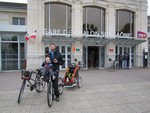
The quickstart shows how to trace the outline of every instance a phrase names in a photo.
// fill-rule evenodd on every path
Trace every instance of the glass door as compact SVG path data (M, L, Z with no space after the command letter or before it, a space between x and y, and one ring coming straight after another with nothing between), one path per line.
M86 69L90 68L91 64L95 63L93 64L94 68L104 68L105 64L105 47L104 46L100 47L102 46L83 46L83 68ZM93 63L91 63L91 60L93 60ZM94 52L94 54L91 53Z
M2 59L2 70L17 70L18 68L18 43L3 43L2 42L1 47L2 55L1 53Z
M125 53L128 53L129 55L129 65L130 69L132 67L134 67L134 47L120 47L116 46L116 56L117 56L118 56L118 57L115 58L117 59L116 60L120 62L118 58L120 57L119 56L120 55L123 57Z
M87 46L83 46L83 59L82 57L83 61L83 68L86 69L87 69L87 55L88 57L87 52L88 54L87 50L88 52Z
M135 60L134 61L135 54L134 56L135 52L135 48L133 47L131 47L131 50L130 55L131 53L130 57L131 67L134 67L135 66L135 62L134 64Z
M99 63L99 68L104 68L105 66L105 47L99 47L99 60L100 58Z
M61 70L65 70L68 66L69 63L71 63L71 48L68 44L68 46L64 45L60 45L59 48L59 50L62 55L62 57L64 64L61 66L60 67Z

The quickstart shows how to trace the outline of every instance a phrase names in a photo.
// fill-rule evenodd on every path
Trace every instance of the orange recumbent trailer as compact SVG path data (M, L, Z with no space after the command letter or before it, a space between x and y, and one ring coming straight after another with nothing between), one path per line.
M69 87L78 86L80 89L81 85L82 79L79 75L79 66L74 63L71 64L71 66L70 64L66 70L64 78L63 77L64 82L64 86Z

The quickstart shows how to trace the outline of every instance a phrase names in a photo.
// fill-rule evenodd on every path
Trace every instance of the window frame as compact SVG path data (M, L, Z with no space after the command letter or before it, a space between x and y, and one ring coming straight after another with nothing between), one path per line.
M96 32L101 32L99 33L104 32L105 32L106 24L105 23L106 19L105 21L106 17L105 18L106 14L106 9L102 7L94 6L84 6L83 9L83 25L84 23L86 27L84 32L84 27L82 30L83 33L89 31L87 30L88 18L88 8L95 8L96 9L97 8L98 9L100 14L100 18L99 23L101 24L98 25L100 29L100 30ZM84 11L85 11L85 12L84 13ZM104 13L104 14L103 15L103 13ZM84 18L84 16L85 16L85 17ZM104 25L104 26L103 27L103 25Z
M130 33L132 38L133 37L135 36L135 12L130 10L122 9L117 9L116 12L116 25L115 29L116 27L115 31L116 33L120 33L119 28L120 30L119 25L119 19L120 21L119 15L119 11L124 11L129 13L128 17L129 16L130 32L128 33ZM132 27L132 25L133 26L133 30ZM133 22L133 25L132 24ZM124 26L125 26L125 25L124 24Z
M72 28L72 6L70 4L64 3L50 2L46 2L44 5L44 10L45 8L44 13L44 19L45 21L44 25L44 29L48 29L47 30L51 29L52 31L51 26L52 26L51 23L51 19L50 14L51 16L51 9L50 11L51 5L56 4L65 5L65 29L62 30L71 30ZM48 21L47 21L46 14L47 14L46 11L46 5L49 5L47 6L48 10L47 8L48 12ZM69 19L70 17L70 22L68 19L69 9L70 7L70 16ZM69 22L71 24L69 28ZM45 22L49 22L47 23Z
M26 33L11 33L13 32L9 33L3 32L1 33L0 34L0 52L2 52L2 44L17 44L18 45L17 50L17 58L18 56L17 61L17 65L18 63L16 71L17 70L18 70L22 68L25 68L21 66L23 65L21 61L25 60L26 58L26 51L27 53L26 48L26 43L24 38L25 34ZM7 37L12 36L16 36L17 38L17 40L13 41L15 40L11 41L13 40L2 40L3 36L7 35L9 36ZM2 57L2 53L0 57L1 64L0 65L3 65L2 64L2 61L5 60L9 60L16 61L16 58L15 60L13 59L4 59ZM25 46L24 47L24 54L21 54L22 51L19 49L21 49L21 45ZM3 69L3 67L1 66L1 68L0 70L3 70L1 69L5 70L10 70L8 69ZM25 58L22 57L23 55L24 57Z
M25 22L25 18L23 17L12 17L12 25L23 25L27 24ZM15 18L16 20L17 23L14 22ZM21 23L23 22L23 24ZM22 19L22 22L21 21Z

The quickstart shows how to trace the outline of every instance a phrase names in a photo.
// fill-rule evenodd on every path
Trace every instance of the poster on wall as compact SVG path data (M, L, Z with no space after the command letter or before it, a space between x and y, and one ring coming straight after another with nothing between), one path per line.
M110 53L114 52L114 49L113 48L109 48L109 52L112 52Z
M72 53L75 55L82 55L82 45L81 47L82 43L81 45L80 41L76 41L73 45L72 43Z

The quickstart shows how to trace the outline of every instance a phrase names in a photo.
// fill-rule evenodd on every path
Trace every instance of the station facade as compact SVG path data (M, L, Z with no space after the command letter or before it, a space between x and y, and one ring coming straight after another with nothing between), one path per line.
M27 68L39 67L49 49L49 44L54 43L56 44L57 48L62 54L63 59L65 63L60 69L66 69L68 63L73 62L73 59L76 58L83 63L83 68L87 69L92 68L97 68L101 69L109 67L109 59L118 62L120 53L122 56L126 53L130 54L129 55L129 67L143 67L144 63L143 58L147 59L147 56L144 56L143 52L147 50L148 45L147 40L147 0L142 0L136 1L128 0L124 1L120 0L112 0L108 1L102 0L32 0L28 0L27 17L27 30L30 35L36 30L37 39L27 40Z
M64 71L70 62L72 62L76 58L83 63L83 68L86 69L95 68L102 69L107 68L110 64L109 58L118 63L119 61L119 55L129 54L129 68L148 66L148 62L149 56L147 52L148 50L147 25L147 0L142 0L136 1L128 0L124 1L120 0L112 0L108 1L102 0L32 0L28 0L28 3L8 3L2 2L0 9L0 54L1 52L0 61L0 70L16 70L24 68L26 63L27 68L34 69L39 67L44 60L45 55L49 52L49 44L54 43L56 44L57 48L61 53L64 61L64 65L59 68ZM30 35L34 33L36 31L36 39L29 39L27 42L24 38L26 32Z

